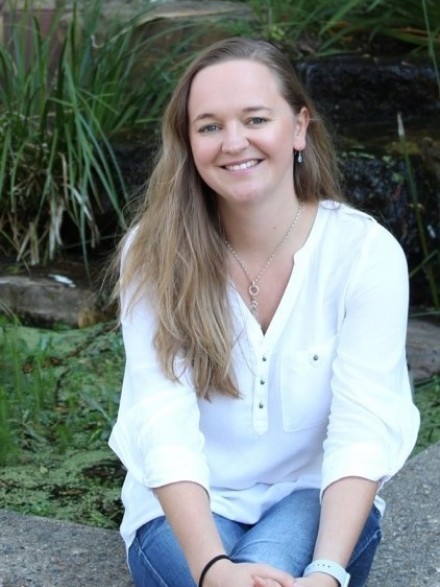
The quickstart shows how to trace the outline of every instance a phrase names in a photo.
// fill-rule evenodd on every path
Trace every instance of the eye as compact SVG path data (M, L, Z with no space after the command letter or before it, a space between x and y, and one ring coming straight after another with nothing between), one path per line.
M209 123L199 128L198 131L200 133L211 133L216 131L219 127L217 124L213 123Z
M251 126L260 126L268 122L268 119L263 117L253 117L248 120L248 124Z

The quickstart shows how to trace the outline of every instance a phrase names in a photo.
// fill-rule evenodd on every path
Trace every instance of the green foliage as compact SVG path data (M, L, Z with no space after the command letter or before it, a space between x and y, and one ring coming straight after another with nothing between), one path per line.
M359 50L363 44L368 45L378 37L395 39L408 47L408 51L415 50L431 57L436 65L440 47L440 4L435 0L376 0L372 2L365 0L318 0L312 3L307 0L242 0L252 7L256 17L255 22L241 24L243 32L254 31L266 38L287 43L300 53L311 53L319 56L335 52Z
M0 466L12 463L21 451L37 452L50 449L59 454L67 450L101 448L107 439L117 411L124 353L120 336L107 325L91 327L86 331L39 331L29 328L23 328L2 318L0 329Z
M0 324L0 502L9 508L25 513L47 516L105 527L117 528L121 518L120 490L124 474L123 468L108 447L107 442L111 427L116 418L121 385L124 355L120 333L115 331L109 323L82 330L47 331L24 327L2 318Z
M415 402L421 413L421 426L415 452L419 452L430 445L440 441L440 376L435 376L428 380L419 382L416 386L415 398Z
M419 266L412 269L409 277L411 278L422 270L426 278L428 289L434 309L440 309L440 251L438 248L431 251L428 246L428 242L423 215L423 207L419 198L417 186L411 162L402 115L398 114L397 117L398 135L406 170L406 177L411 197L413 211L415 217L420 245L423 256L423 261Z
M175 23L156 35L140 35L136 19L110 26L104 37L100 34L101 16L101 2L84 3L85 8L80 11L78 0L66 25L61 12L56 14L50 32L43 34L38 19L30 9L22 15L15 13L11 1L9 9L11 13L6 45L0 45L0 234L3 252L14 251L17 258L33 264L53 259L62 246L63 228L67 219L75 227L85 255L101 239L97 218L104 205L112 208L122 227L124 223L122 211L127 199L127 190L111 145L112 137L124 131L145 128L157 121L167 97L176 67L175 58L186 43L178 43L161 51L158 37L172 33L176 28Z
M0 251L32 264L50 261L62 250L66 225L74 227L75 240L81 243L84 256L101 241L99 217L103 209L111 208L120 226L124 227L123 213L129 194L112 146L117 136L143 133L152 137L176 75L198 35L220 34L212 21L200 23L196 11L185 20L162 19L166 26L147 28L154 21L149 2L143 13L129 20L122 17L112 25L108 20L103 28L103 0L74 0L72 13L56 12L50 32L43 32L30 4L22 15L14 10L14 2L9 0L8 9L11 15L5 43L0 45ZM318 0L311 5L307 0L244 0L236 4L249 6L254 17L222 22L224 34L252 34L282 42L299 55L311 54L318 56L343 51L366 50L377 37L396 39L405 46L431 58L440 83L437 66L440 42L440 4L434 0L374 0ZM219 12L217 20L225 17Z
M115 528L119 524L122 510L119 498L124 472L119 462L107 446L107 440L117 413L122 376L124 353L120 334L108 323L81 330L47 331L22 327L3 318L0 324L0 500L6 507L27 513ZM414 454L440 439L440 377L416 383L415 402L421 413L421 428Z

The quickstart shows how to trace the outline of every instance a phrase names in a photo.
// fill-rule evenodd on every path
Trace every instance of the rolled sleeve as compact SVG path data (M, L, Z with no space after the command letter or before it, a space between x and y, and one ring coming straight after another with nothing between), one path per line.
M154 342L155 323L154 312L143 302L138 304L131 312L123 315L122 327L126 356L126 363L118 417L109 440L110 447L118 456L130 474L137 482L150 489L178 481L193 481L208 489L209 472L204 453L204 437L200 430L199 423L200 417L196 393L188 377L182 372L180 379L175 381L166 377L158 362Z

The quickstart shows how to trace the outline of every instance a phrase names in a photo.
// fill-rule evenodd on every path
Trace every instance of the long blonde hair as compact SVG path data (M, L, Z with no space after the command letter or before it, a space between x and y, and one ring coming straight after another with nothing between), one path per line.
M136 284L129 308L147 295L157 314L155 345L162 368L171 379L176 379L175 362L177 356L183 357L184 366L192 369L195 392L204 398L214 391L234 397L239 397L231 367L232 337L226 291L227 278L225 246L221 236L216 196L199 176L193 161L189 139L187 104L192 81L197 73L208 66L230 60L241 59L256 61L266 65L278 80L281 93L296 114L305 106L311 115L303 164L295 166L294 183L299 200L342 199L337 178L337 167L333 148L327 131L286 56L269 42L242 38L232 38L215 43L200 54L189 66L177 85L163 117L162 130L162 146L148 184L146 197L133 222L136 232L130 231L119 247L119 258L127 238L131 235L130 245L124 257L117 295L126 294L129 286Z

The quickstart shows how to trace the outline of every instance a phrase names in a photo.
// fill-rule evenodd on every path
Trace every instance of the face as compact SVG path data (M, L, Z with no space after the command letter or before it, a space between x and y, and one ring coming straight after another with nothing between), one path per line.
M210 66L200 71L193 80L190 92L188 106L190 144L196 168L204 181L222 200L223 204L240 205L259 202L266 199L291 198L294 193L293 177L294 151L304 149L309 115L304 107L297 116L281 94L278 81L266 66L258 62L246 60L233 60Z

